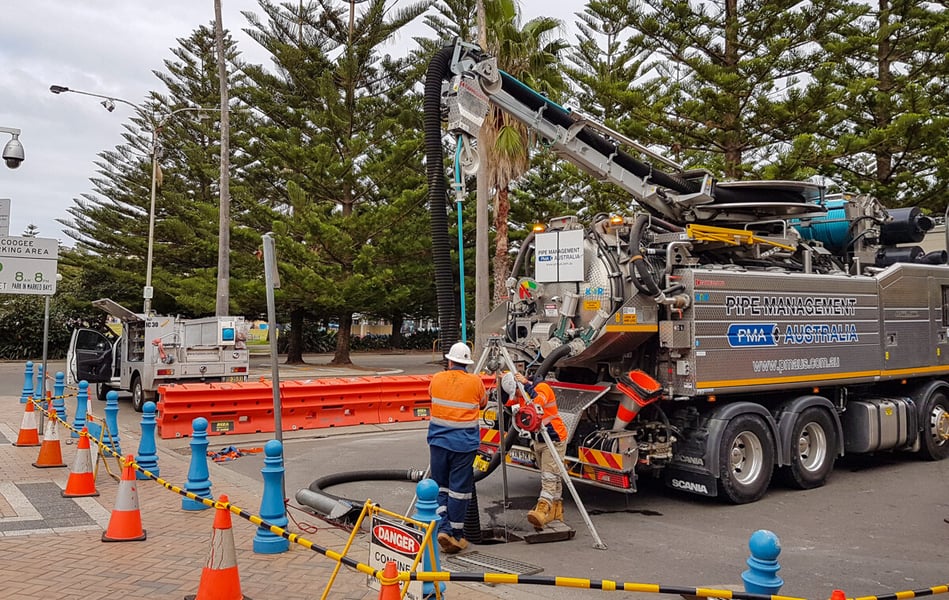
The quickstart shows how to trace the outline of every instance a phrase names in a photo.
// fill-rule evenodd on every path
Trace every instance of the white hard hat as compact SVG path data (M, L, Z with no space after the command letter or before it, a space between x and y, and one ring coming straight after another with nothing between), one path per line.
M457 364L471 365L474 362L471 358L471 352L468 346L462 342L458 342L453 344L448 353L443 356L449 360Z
M510 397L515 396L517 388L515 376L512 372L507 372L502 376L501 383L501 387L504 392Z

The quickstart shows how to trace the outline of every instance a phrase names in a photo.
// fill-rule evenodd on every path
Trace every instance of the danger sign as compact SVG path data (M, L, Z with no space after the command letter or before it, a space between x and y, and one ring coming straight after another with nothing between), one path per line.
M413 571L412 565L422 548L424 533L402 522L377 515L373 515L371 522L370 551L368 564L375 569L382 570L389 561L395 562L400 572ZM421 600L423 594L422 581L411 581L405 597L414 600ZM369 577L369 587L377 590L381 588L379 581L376 577Z

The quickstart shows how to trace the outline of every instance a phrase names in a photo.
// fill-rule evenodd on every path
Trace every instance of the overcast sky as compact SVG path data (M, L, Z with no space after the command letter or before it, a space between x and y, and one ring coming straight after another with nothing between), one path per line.
M98 153L122 143L123 124L133 115L133 108L120 104L110 114L96 99L75 94L50 94L50 84L121 98L137 104L144 102L149 91L161 85L151 71L163 69L163 61L172 57L170 49L202 24L210 25L214 15L213 0L197 0L3 0L2 7L4 25L0 53L0 127L18 128L27 159L15 171L0 165L0 198L11 198L10 235L21 236L29 224L37 225L40 237L56 238L70 247L74 244L55 219L68 217L66 211L81 194L92 192L90 180L95 174L94 162ZM246 61L263 64L268 57L242 30L248 26L243 11L260 13L257 0L223 0L223 25L231 31ZM573 13L583 10L584 0L520 0L525 19L544 14L562 19L568 28L564 35L573 41ZM410 43L409 36L393 42L393 54L400 53L397 45ZM11 139L8 134L0 134L0 148Z

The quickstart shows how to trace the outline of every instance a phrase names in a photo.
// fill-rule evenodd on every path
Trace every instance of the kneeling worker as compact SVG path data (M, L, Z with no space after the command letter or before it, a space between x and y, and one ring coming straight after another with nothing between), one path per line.
M505 406L519 405L519 409L533 410L517 392L516 381L521 383L534 404L542 409L541 425L547 432L559 457L553 457L539 429L532 434L532 446L537 464L541 474L541 490L536 506L528 514L527 518L536 530L541 530L551 521L563 519L562 483L560 470L555 461L561 460L564 454L568 432L559 414L554 391L550 385L542 381L532 385L525 376L519 373L515 374L508 372L502 377L501 388L509 398Z

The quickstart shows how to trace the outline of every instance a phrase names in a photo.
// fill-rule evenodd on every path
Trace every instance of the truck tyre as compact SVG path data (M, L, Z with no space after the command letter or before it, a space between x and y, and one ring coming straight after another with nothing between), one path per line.
M133 378L131 389L132 397L132 406L135 411L142 412L145 402L150 401L154 401L155 396L155 392L146 392L143 387L141 377L137 375Z
M107 384L101 383L96 383L96 398L100 401L107 402L107 394L111 389Z
M781 470L782 477L787 484L798 489L812 489L824 485L833 468L836 458L837 441L833 421L826 410L816 407L811 407L797 415L789 441L791 446L789 450L790 465Z
M927 460L942 460L949 457L949 398L947 398L945 388L936 388L927 397L921 414L922 418L920 423L921 433L920 455Z
M775 451L775 442L771 431L760 417L750 414L741 414L729 421L723 432L720 444L719 477L719 494L733 504L743 504L759 500L766 492L773 472Z

